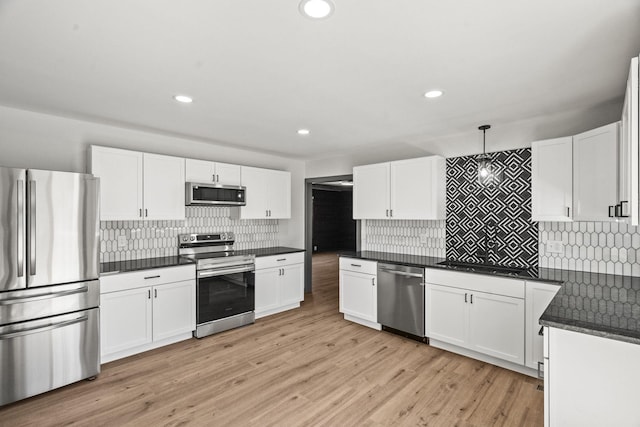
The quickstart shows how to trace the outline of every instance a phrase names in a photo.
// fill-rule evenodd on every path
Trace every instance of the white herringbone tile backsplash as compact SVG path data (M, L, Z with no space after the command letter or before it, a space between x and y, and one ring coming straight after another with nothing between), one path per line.
M621 275L627 275L640 276L640 228L621 223L609 222L539 222L539 267L564 269ZM563 250L562 254L550 253L547 249L547 244L550 240L562 242Z
M446 232L445 221L409 220L363 220L361 228L361 250L396 253L444 258L446 253Z
M101 245L100 250L100 262L107 262L158 257L177 255L178 249L177 235L188 233L199 233L233 231L236 236L235 249L240 250L245 249L278 246L279 225L278 220L271 219L251 220L239 220L230 218L230 207L186 206L186 220L148 221L101 221L100 226ZM123 248L118 247L118 236L124 236L127 240L127 246Z

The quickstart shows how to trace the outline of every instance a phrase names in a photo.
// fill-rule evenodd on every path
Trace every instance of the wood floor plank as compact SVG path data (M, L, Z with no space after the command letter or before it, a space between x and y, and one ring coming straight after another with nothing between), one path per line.
M301 308L257 320L255 324L198 340L193 339L106 364L95 382L83 381L42 395L0 408L0 426L181 426L185 425L254 426L541 426L543 422L543 393L536 390L537 380L484 363L346 321L338 311L338 259L336 254L316 254L313 258L313 294L307 294Z

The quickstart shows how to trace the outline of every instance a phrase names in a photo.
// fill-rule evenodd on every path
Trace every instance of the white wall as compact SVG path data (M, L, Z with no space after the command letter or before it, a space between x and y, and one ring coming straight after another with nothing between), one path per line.
M463 133L453 128L451 134L438 138L433 138L423 135L400 138L392 144L368 145L357 150L330 157L313 159L306 162L306 178L351 174L353 166L425 156L437 154L446 157L456 157L482 153L482 134L476 127ZM488 119L486 123L493 125L486 135L487 153L529 147L533 141L574 135L621 119L622 99L614 101L577 110L551 115L543 114L516 122L504 123Z
M76 172L87 172L87 150L90 145L101 145L176 156L214 160L231 163L291 171L292 176L292 218L288 220L280 220L280 244L304 248L304 188L305 166L303 161L235 148L228 146L178 137L44 114L0 106L0 166L46 169Z

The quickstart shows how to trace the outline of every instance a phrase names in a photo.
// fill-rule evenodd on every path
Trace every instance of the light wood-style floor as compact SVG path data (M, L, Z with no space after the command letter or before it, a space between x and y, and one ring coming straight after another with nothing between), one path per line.
M531 378L387 333L375 331L344 320L338 312L338 266L336 254L314 255L314 293L306 295L302 308L259 320L253 325L197 340L193 339L104 365L100 376L93 382L83 381L0 409L0 426L90 425L174 426L183 425L231 426L496 426L541 426L543 422L543 393L536 390L538 382Z

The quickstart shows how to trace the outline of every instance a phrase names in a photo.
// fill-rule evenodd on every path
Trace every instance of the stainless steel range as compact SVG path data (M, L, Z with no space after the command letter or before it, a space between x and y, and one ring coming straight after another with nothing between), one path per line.
M255 255L238 254L233 248L235 235L230 232L204 234L183 234L178 236L179 246L179 255L195 260L197 274L196 291L197 305L195 338L199 338L230 329L254 323L255 293Z

